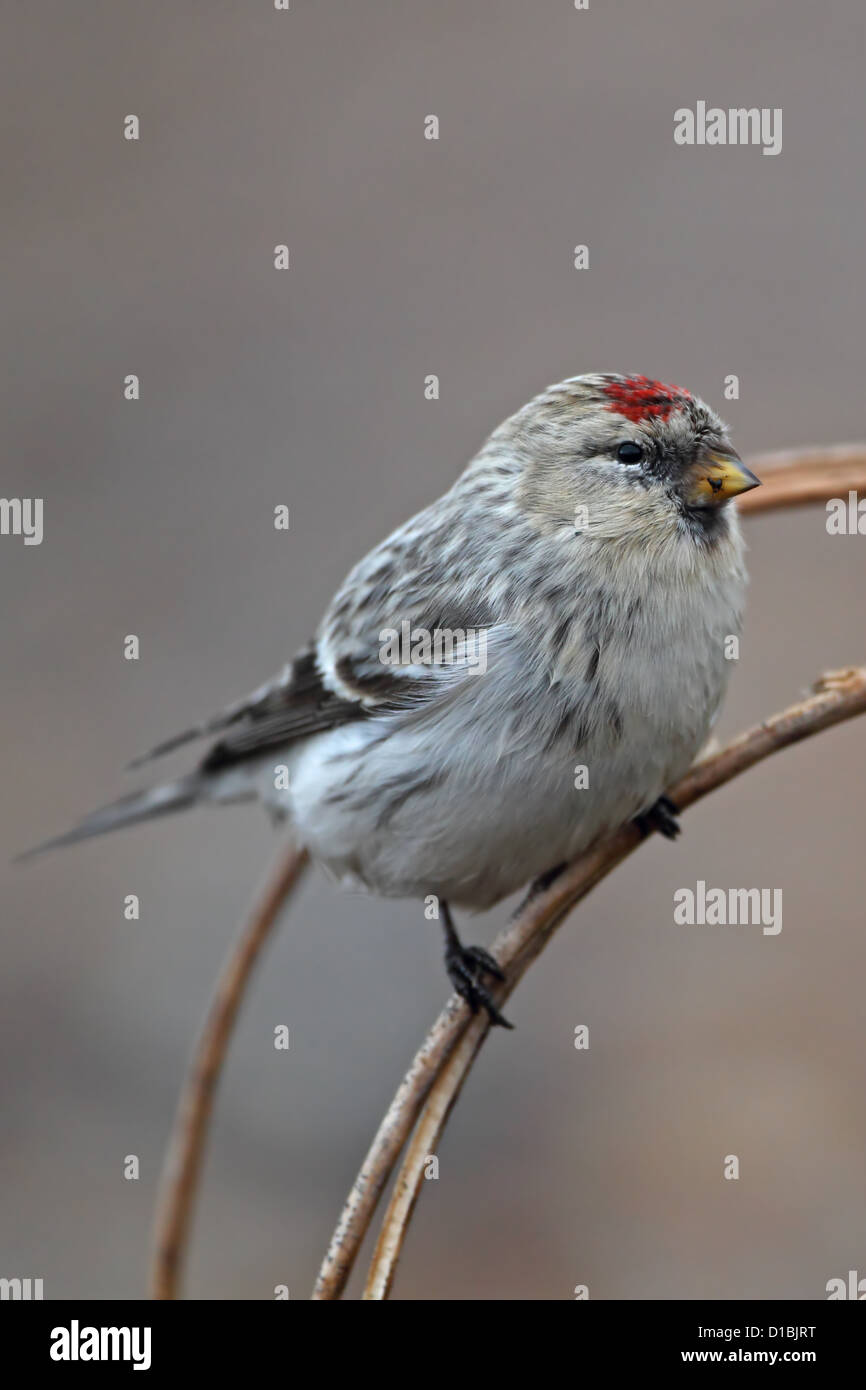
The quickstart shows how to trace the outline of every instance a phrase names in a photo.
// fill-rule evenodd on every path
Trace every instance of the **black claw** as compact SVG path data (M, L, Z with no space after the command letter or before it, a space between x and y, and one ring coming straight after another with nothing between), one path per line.
M531 884L524 897L512 914L513 918L518 918L535 898L553 884L566 867L566 863L562 862L537 877Z
M500 1012L482 980L482 976L488 974L501 981L505 978L501 969L492 957L483 948L475 946L464 947L446 949L445 960L447 973L456 992L465 1000L473 1014L478 1012L479 1007L484 1006L492 1024L510 1029L514 1027Z
M646 837L653 829L666 838L673 840L680 834L681 829L678 819L679 809L669 797L662 795L649 810L640 816L636 817L636 823Z
M531 887L532 894L539 893L545 891L556 879L562 872L566 866L565 862L561 862L535 879Z
M474 945L463 948L464 958L476 962L481 972L488 974L500 981L505 981L505 975L498 963L490 953L481 946Z
M514 1026L499 1010L488 990L483 985L475 985L475 992L477 1000L485 1009L492 1026L499 1026L512 1031Z
M505 978L502 969L490 953L480 946L464 946L460 941L447 903L442 901L440 907L445 938L445 965L450 980L458 995L465 1000L474 1015L480 1007L484 1007L492 1024L509 1029L514 1027L499 1011L482 978L485 974L503 982Z

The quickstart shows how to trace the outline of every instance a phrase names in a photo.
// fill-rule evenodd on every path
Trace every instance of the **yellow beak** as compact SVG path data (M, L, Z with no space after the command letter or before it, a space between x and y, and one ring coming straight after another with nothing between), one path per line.
M688 470L688 480L684 491L687 502L693 506L718 506L739 494L759 486L761 482L734 452L707 453Z

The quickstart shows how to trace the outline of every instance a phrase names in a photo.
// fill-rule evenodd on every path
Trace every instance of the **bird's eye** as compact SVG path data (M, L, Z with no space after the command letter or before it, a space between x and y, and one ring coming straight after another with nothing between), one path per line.
M644 454L642 446L635 442L631 441L624 441L618 447L616 456L619 461L624 464L636 464L642 461Z

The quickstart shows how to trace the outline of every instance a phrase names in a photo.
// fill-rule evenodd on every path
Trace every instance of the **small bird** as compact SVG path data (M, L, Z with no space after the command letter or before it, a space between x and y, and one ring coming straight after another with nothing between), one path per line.
M631 819L676 835L676 810L663 793L694 761L718 712L731 668L726 645L740 630L746 580L743 542L732 498L760 483L734 451L720 417L689 391L640 376L603 373L575 376L545 390L497 428L447 493L392 533L357 564L339 588L312 641L272 680L222 713L155 747L133 766L206 736L215 740L193 773L105 806L31 854L203 802L259 798L277 819L288 819L297 842L338 877L388 897L420 897L438 903L449 978L472 1008L507 1026L484 980L502 977L497 962L483 948L460 943L449 904L484 910L533 880L547 883L564 863Z

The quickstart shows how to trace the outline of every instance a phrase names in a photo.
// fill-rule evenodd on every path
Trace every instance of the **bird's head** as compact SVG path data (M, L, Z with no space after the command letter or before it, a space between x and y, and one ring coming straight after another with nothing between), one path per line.
M594 374L572 378L548 389L503 425L490 442L510 443L521 463L518 489L523 507L543 526L560 528L585 514L587 534L608 538L677 532L707 542L725 529L727 504L736 496L760 484L735 452L723 422L706 404L686 390L640 376Z

